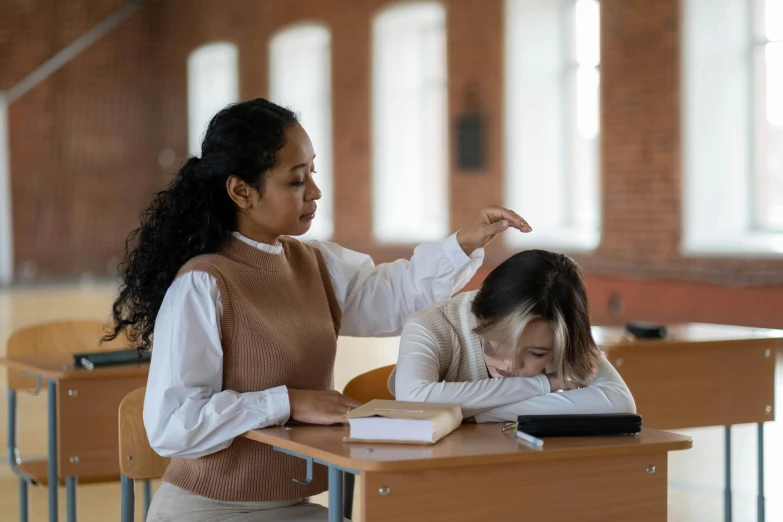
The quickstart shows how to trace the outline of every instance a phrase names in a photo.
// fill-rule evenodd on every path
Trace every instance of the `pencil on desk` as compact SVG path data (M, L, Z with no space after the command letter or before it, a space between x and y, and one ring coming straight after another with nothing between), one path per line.
M522 431L516 430L515 433L516 437L523 440L528 443L538 448L542 448L544 445L544 441L541 439L532 436Z

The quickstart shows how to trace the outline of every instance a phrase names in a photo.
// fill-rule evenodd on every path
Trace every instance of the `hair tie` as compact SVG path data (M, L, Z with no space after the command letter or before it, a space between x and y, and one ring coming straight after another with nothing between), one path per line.
M207 179L209 176L209 171L208 167L204 163L203 158L193 156L188 160L191 164L191 170L193 178L199 180Z

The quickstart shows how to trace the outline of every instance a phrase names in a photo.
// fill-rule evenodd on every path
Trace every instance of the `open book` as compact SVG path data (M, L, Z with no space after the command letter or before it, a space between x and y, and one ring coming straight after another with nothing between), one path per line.
M457 428L462 423L462 414L460 405L393 401L387 400L374 400L350 412L347 416L350 426L350 436L344 440L348 442L373 442L402 443L433 444Z

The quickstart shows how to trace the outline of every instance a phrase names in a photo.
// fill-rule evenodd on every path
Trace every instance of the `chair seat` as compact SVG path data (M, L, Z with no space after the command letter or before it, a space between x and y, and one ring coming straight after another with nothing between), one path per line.
M16 469L35 483L42 486L48 486L48 459L41 459L35 460L24 461L20 464L16 465ZM94 476L78 477L78 484L89 484L111 482L120 482L120 473L116 474L101 476ZM61 485L65 485L65 478L61 477L59 481Z

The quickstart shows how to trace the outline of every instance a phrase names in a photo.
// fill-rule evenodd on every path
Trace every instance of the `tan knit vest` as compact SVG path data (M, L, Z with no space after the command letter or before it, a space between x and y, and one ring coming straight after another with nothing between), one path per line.
M214 276L220 290L223 312L221 326L223 357L223 389L243 393L263 390L285 385L293 389L327 390L332 388L332 378L341 313L320 251L294 239L281 239L284 254L269 254L232 237L220 253L199 256L187 262L180 270L178 276L191 271L202 271ZM308 485L295 484L292 479L305 479L305 461L272 450L270 446L237 437L227 449L197 459L173 458L163 478L168 482L201 496L224 501L270 501L309 497L327 490L327 472L324 466L314 465L314 480Z
M473 332L477 322L470 308L477 291L473 291L460 294L414 314L408 319L418 321L437 339L439 350L439 381L452 382L466 382L478 379L487 379L488 375L479 336ZM395 387L396 369L391 372L387 382L387 386L391 394L395 396Z

